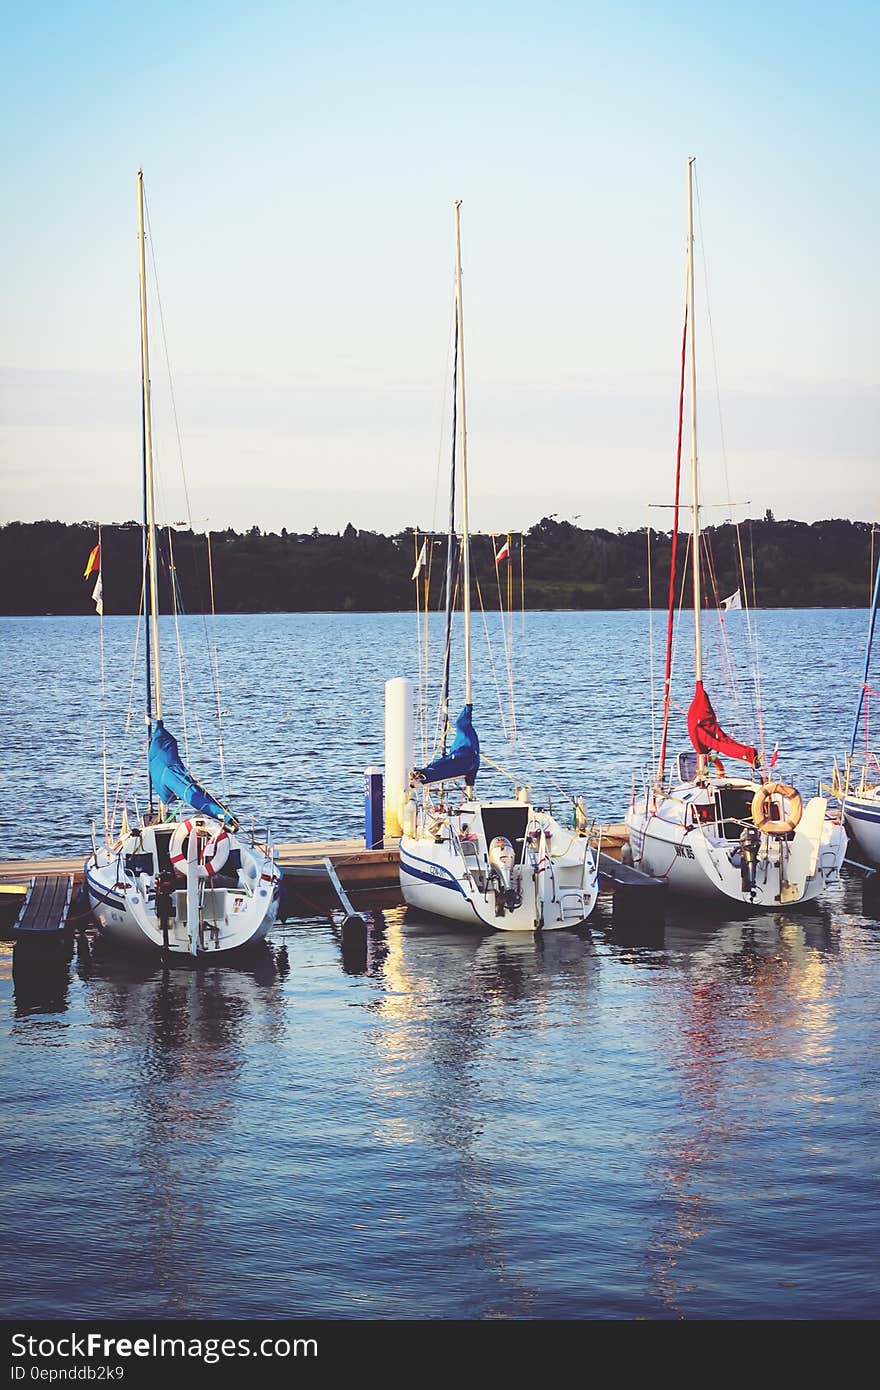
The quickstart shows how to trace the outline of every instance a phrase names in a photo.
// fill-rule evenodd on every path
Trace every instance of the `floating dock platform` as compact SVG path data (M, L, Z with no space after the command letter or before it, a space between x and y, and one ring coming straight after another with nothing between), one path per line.
M387 840L382 848L368 849L362 839L283 843L275 846L276 860L284 879L282 915L303 915L322 910L337 899L325 863L328 858L343 888L350 893L367 893L400 897L397 840ZM64 911L66 919L70 892L83 881L83 859L54 858L41 860L0 861L0 907L7 922L11 916L22 917L39 884L39 900L46 908L33 907L32 921L48 920L50 904L60 900L61 881L69 891ZM606 891L654 883L644 875L620 863L620 853L629 836L625 824L617 823L601 826L600 885ZM34 935L42 928L34 927L27 932Z
M12 933L16 939L36 942L57 939L68 931L68 915L73 891L74 875L69 872L55 873L36 873L25 887L23 893L12 896L12 901L20 908L12 925Z

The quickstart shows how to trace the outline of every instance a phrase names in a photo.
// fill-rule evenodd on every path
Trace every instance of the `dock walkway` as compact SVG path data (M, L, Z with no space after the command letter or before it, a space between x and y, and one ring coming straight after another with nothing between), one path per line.
M278 866L285 880L285 890L293 898L301 893L331 887L324 860L329 859L344 889L381 892L398 889L399 852L397 839L387 839L381 848L367 849L362 839L280 843L275 848ZM26 896L32 880L40 882L61 879L72 886L81 884L83 877L83 858L50 858L39 860L0 861L0 893L11 896ZM620 850L628 838L625 824L601 826L601 883L603 888L613 888L628 873L619 863Z
M57 874L37 873L26 891L22 905L12 928L16 936L32 939L53 937L65 932L73 887L73 873L61 873Z

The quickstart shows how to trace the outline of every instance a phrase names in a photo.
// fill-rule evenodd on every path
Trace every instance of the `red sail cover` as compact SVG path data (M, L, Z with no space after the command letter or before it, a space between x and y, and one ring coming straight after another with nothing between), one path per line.
M756 766L759 760L755 747L742 744L729 737L721 728L702 682L697 681L695 694L688 711L687 720L689 734L694 747L698 754L705 754L714 750Z

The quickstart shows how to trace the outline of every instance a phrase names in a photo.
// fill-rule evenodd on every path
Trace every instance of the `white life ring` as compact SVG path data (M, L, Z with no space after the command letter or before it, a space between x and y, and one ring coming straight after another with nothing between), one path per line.
M199 876L203 878L210 878L216 875L224 866L229 856L230 848L228 832L222 828L213 836L206 828L191 820L186 820L179 823L172 836L169 848L170 861L176 873L182 877L186 875L188 838L192 832L198 836L198 854Z
M221 828L208 842L205 847L203 859L204 866L209 876L213 877L223 868L229 856L230 850L229 836L226 830Z

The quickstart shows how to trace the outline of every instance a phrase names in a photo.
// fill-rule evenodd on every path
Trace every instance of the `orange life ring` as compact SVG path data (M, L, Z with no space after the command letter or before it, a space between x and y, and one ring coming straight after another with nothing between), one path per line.
M755 827L762 833L770 835L784 835L794 830L800 822L803 812L803 802L800 794L792 785L772 781L764 784L755 792L751 805L751 814Z

